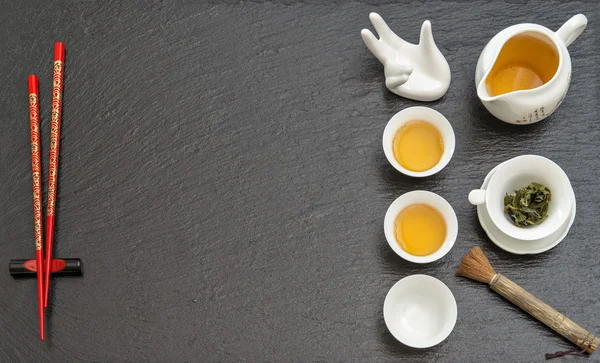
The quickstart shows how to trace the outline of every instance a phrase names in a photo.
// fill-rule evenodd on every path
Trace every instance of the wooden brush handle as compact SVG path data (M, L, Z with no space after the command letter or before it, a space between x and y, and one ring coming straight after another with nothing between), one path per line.
M594 352L600 343L600 339L581 327L577 324L537 298L501 274L497 274L490 283L490 288L526 312L558 333L590 354Z

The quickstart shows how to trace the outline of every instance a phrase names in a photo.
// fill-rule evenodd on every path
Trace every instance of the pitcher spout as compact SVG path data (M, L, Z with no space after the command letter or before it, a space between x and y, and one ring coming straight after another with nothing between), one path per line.
M514 93L509 93L493 96L489 92L487 88L486 81L486 77L484 77L478 85L477 90L477 95L480 100L488 110L497 110L510 109L510 104L514 98L513 99ZM495 115L498 113L493 111L491 112Z
M479 99L483 102L488 102L490 97L490 96L487 90L486 83L487 73L484 78L482 78L477 87L477 95Z
M502 97L506 95L492 96L490 95L488 91L486 83L487 77L487 73L486 75L479 83L477 87L477 95L480 100L485 103L489 102L493 102Z

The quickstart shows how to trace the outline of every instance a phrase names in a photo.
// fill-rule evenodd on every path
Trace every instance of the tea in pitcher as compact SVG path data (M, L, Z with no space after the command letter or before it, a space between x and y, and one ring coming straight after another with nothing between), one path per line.
M531 34L519 34L509 39L502 48L486 80L486 87L490 96L496 96L515 91L533 89L543 85L551 80L557 71L559 64L559 55L557 49L550 39L545 39L545 35Z

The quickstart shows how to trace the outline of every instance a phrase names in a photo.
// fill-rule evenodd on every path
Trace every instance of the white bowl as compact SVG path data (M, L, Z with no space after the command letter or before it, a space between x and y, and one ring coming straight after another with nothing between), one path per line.
M502 232L511 237L525 241L538 240L549 236L555 232L564 225L571 213L573 202L573 191L567 175L556 163L544 157L535 155L524 155L507 161L499 166L495 173L493 173L485 190L481 189L470 191L469 200L474 205L484 204L492 221ZM547 219L538 225L527 227L516 227L504 212L504 198L506 194L513 194L515 190L525 187L533 181L544 185L551 190L551 200L549 206Z
M384 131L383 138L383 149L387 159L394 168L406 175L414 177L424 177L432 175L443 169L449 162L453 155L455 147L455 137L454 132L450 123L442 114L435 110L427 107L418 106L404 109L393 116L387 124ZM444 144L444 152L438 163L432 168L428 170L420 172L411 171L406 169L400 165L394 156L393 149L393 140L398 130L409 121L423 120L428 122L435 126L440 132L442 136Z
M402 279L393 285L385 298L383 310L384 319L388 329L397 340L408 346L416 348L427 348L438 344L448 337L455 325L457 318L457 304L451 291L444 283L433 277L426 275L412 275Z
M427 263L435 261L441 258L449 252L456 240L458 232L458 224L456 215L451 205L445 199L434 193L425 191L413 191L404 194L396 199L389 207L386 213L384 221L384 231L387 242L395 253L406 260L417 263ZM394 223L397 216L402 210L409 206L415 204L425 204L431 206L441 213L446 223L446 238L440 248L435 252L426 256L418 256L412 255L402 249L396 239L394 231Z

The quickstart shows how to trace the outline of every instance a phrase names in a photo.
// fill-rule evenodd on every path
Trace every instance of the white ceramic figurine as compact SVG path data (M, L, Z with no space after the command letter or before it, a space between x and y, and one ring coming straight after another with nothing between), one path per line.
M430 21L425 21L422 26L418 45L408 43L393 32L378 13L371 13L369 18L380 38L378 40L371 31L364 28L361 32L362 39L368 48L384 66L386 86L390 91L400 96L419 101L433 101L442 97L449 88L451 77L449 65L444 57L437 47L433 38Z

